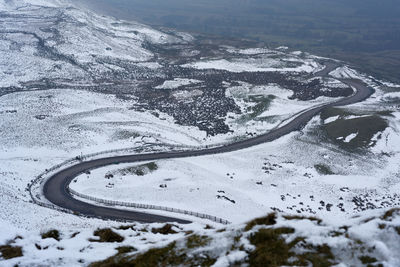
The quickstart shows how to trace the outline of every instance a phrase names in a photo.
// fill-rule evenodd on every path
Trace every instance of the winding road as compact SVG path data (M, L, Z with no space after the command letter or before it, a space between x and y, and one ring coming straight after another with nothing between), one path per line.
M68 168L64 169L53 175L46 181L43 187L43 194L49 201L58 206L78 213L90 217L96 217L104 219L127 221L134 221L146 223L159 222L167 222L190 223L190 221L164 216L141 212L120 209L109 207L99 206L76 199L69 193L68 186L72 181L76 177L83 172L109 165L121 163L133 163L135 162L200 156L230 152L239 150L275 140L294 131L301 130L311 119L325 108L336 106L344 106L363 101L373 94L374 90L358 79L342 79L339 80L355 89L355 93L351 96L339 100L335 102L330 103L310 109L298 115L289 122L282 126L262 135L249 139L219 147L192 151L166 152L109 157L82 162ZM315 74L314 76L326 76L337 67L336 64L328 63L325 69Z

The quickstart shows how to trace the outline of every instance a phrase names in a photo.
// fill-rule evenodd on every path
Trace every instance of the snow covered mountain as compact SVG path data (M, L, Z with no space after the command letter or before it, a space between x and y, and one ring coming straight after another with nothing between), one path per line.
M162 32L134 22L120 21L75 8L65 1L2 1L1 31L0 86L2 94L25 90L38 90L58 88L84 89L99 92L110 93L118 96L137 99L141 108L154 111L158 110L172 116L179 124L197 127L212 136L221 133L228 133L235 125L229 126L226 120L229 113L239 114L241 110L237 103L226 97L226 92L236 84L265 85L273 85L283 89L283 101L288 101L286 94L293 94L293 99L310 100L322 96L342 96L351 94L351 89L346 86L316 79L310 79L310 74L324 67L316 57L301 53L285 53L279 50L259 49L237 49L221 45L219 40L211 42L201 39L196 41L188 34L166 30ZM165 88L164 84L173 84L173 88ZM186 82L196 80L196 84Z
M185 42L182 37L168 35L140 24L115 21L109 18L99 16L93 13L74 8L65 3L58 1L2 1L0 8L1 12L1 59L2 72L1 87L24 87L25 83L35 81L61 79L59 80L84 81L88 83L97 79L104 79L111 74L115 76L115 72L121 75L134 75L134 63L147 62L154 58L154 53L145 48L145 44L162 44L181 43Z
M270 266L319 264L323 266L338 264L353 266L365 264L391 266L400 266L399 249L400 161L400 87L357 72L344 63L281 47L276 49L261 47L257 43L181 33L170 29L155 29L139 23L119 20L76 7L64 0L0 0L0 229L0 266L11 266L111 266L115 263L161 265L212 266L246 265L259 266L271 259ZM28 187L35 178L45 179L48 170L59 164L83 155L94 158L135 153L190 150L227 144L262 134L290 122L295 116L312 108L353 94L355 90L343 82L343 78L357 79L373 88L376 93L366 101L344 107L329 108L313 119L299 132L294 132L273 142L230 153L136 164L112 165L82 174L74 179L71 188L80 194L112 201L164 206L217 216L233 223L227 226L190 216L158 211L146 211L195 221L189 225L123 223L77 216L33 204L31 195L44 201L40 185L29 192ZM277 259L266 252L276 250L283 256Z

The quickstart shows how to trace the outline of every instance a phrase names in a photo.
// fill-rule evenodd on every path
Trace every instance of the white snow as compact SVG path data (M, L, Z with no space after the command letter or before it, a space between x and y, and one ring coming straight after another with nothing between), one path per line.
M338 120L340 116L339 115L337 116L330 117L324 120L324 124L328 124L337 120L337 118Z
M387 93L382 96L382 100L385 101L393 101L400 100L400 92L389 92L391 93Z
M319 64L313 60L304 59L304 60L296 59L298 58L277 59L266 56L260 58L242 59L230 59L232 60L221 59L209 60L186 64L182 67L190 68L203 69L207 69L226 70L232 72L301 72L312 73L319 68Z
M400 85L398 84L394 84L396 83L382 81L383 85L390 87L399 88L400 88Z
M238 54L247 55L251 55L266 54L271 53L276 54L276 51L265 48L253 48L239 49L232 47L228 47L227 51L231 53Z
M156 86L155 89L174 89L184 86L201 83L201 81L200 80L192 79L176 78L173 80L169 80L165 81L162 85Z
M368 115L369 114L365 115L351 115L343 117L343 119L348 120L356 119L361 118L370 117L373 115Z
M357 137L358 133L353 133L344 138L344 142L347 143L348 143L352 140Z
M157 62L144 62L142 63L137 63L136 65L141 67L145 67L151 69L158 69L162 67L162 65L161 65Z
M297 56L304 54L303 53L302 51L294 51L290 53Z
M363 77L356 71L352 69L347 66L343 66L345 67L340 67L329 73L332 77L341 79L342 78L355 78L357 79Z

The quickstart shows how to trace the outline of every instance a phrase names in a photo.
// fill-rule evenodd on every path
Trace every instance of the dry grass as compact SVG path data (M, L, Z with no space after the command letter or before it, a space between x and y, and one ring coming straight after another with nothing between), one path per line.
M396 215L400 216L400 208L395 208L388 210L382 217L382 219L387 221L391 221L394 215Z
M7 260L8 259L19 257L23 256L22 247L17 246L5 245L4 246L0 246L0 252L2 257Z
M211 240L211 238L207 236L194 235L190 235L186 240L186 247L190 249L199 247L203 247L207 245Z
M171 234L175 234L177 233L176 231L172 229L175 226L171 224L165 224L163 227L159 228L152 228L151 232L155 234L159 233L165 235Z
M109 228L105 228L103 229L99 229L94 232L94 235L99 237L99 239L91 239L88 241L95 242L105 242L110 243L117 242L119 243L123 241L124 239L124 237L123 237L117 233L116 233Z
M153 248L142 254L131 256L116 255L109 258L103 261L92 263L90 267L153 267L162 266L160 267L169 266L202 266L207 267L213 265L216 261L216 260L206 255L188 257L184 251L176 249L176 244L177 243L173 242L168 245L164 247L160 248Z
M49 232L43 233L41 235L42 239L52 238L58 241L60 240L60 234L58 230L52 229L54 230L47 231Z
M318 223L316 224L320 224L322 221L321 219L314 217L310 217L295 215L284 215L283 218L285 218L287 220L306 220L315 221Z
M269 266L320 266L322 267L335 265L332 261L334 258L329 246L325 245L318 246L314 246L306 243L304 237L297 237L292 242L287 243L284 235L289 235L294 233L295 229L287 227L282 227L280 228L263 228L250 235L249 240L251 244L255 246L255 249L249 253L248 262L250 266L260 267ZM293 249L300 244L303 247L307 249L307 252L300 254L295 253Z
M264 217L258 218L257 218L251 221L246 225L245 230L246 231L247 231L251 230L254 226L259 225L272 225L276 224L276 215L275 213L271 213Z

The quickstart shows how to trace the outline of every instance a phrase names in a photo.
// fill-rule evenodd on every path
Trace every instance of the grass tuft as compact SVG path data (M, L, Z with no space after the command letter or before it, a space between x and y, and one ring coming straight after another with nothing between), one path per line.
M123 246L121 247L117 247L116 249L118 252L118 254L122 254L129 253L137 251L137 249L131 246Z
M110 267L129 266L142 267L165 266L202 266L206 267L211 266L217 261L215 259L203 254L200 256L187 257L186 252L179 250L179 253L176 249L176 244L177 243L173 242L168 245L164 247L151 249L144 253L134 256L124 256L118 254L107 259L103 261L92 263L89 267Z
M251 230L254 226L259 225L272 225L276 224L276 215L275 213L271 213L264 217L258 218L257 218L247 223L246 228L245 226L245 231L247 231Z
M311 251L303 254L297 255L298 261L294 262L293 261L293 265L309 266L322 267L327 267L332 266L335 264L331 262L334 260L334 256L331 251L330 247L328 245L324 244L325 245L318 246L314 246L310 245L308 246Z
M99 239L91 239L88 241L95 242L105 242L110 243L117 242L119 243L123 241L124 239L124 237L123 237L109 228L105 228L103 229L99 229L94 232L94 235L99 237Z
M186 240L186 247L190 249L199 247L203 247L207 245L208 245L211 240L211 238L207 236L194 235L190 235Z
M323 221L322 220L316 217L311 216L311 217L295 215L284 215L283 218L285 218L287 220L305 220L316 221L318 225L319 224Z
M58 230L52 229L54 230L47 231L49 232L43 233L41 235L42 239L52 238L58 241L60 240L60 234Z
M283 234L289 234L294 233L295 230L293 228L289 228L283 227L284 228L268 229L261 229L249 236L250 243L256 247L253 251L249 253L249 262L250 266L258 267L259 266L280 266L288 264L288 259L294 254L290 252L290 247L281 236Z
M10 259L23 256L22 249L22 247L17 246L3 245L5 246L0 246L0 252L2 257L7 260Z
M363 256L359 257L360 261L364 264L368 264L377 262L378 260L376 258L365 255L366 256Z
M129 167L118 170L119 173L124 176L130 174L136 175L139 176L143 176L154 171L158 169L158 165L154 162L150 162L150 163L143 164L141 165ZM112 175L110 172L108 175Z
M171 234L175 234L177 233L176 231L172 229L175 226L171 224L165 224L163 227L159 228L152 228L151 232L155 234L159 233L165 235Z
M122 225L117 228L115 229L121 230L125 230L132 229L133 230L135 225Z
M383 220L390 221L393 219L393 215L397 215L400 216L400 208L395 208L391 209L386 212L385 213L382 217Z
M394 228L398 235L400 235L400 226L398 226L394 227Z

